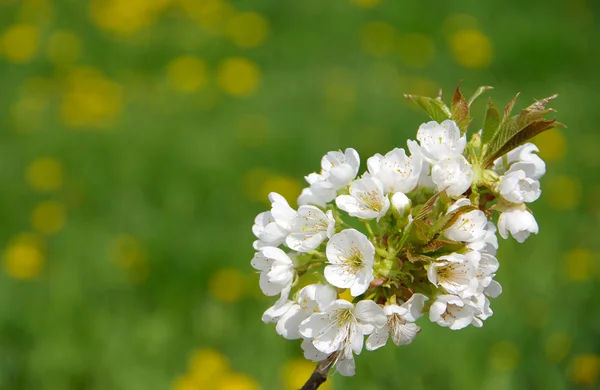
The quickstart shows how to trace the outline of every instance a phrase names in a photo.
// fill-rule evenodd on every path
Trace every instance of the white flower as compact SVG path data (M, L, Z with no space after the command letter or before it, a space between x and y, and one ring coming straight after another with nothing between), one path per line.
M476 250L482 252L488 253L494 256L496 255L498 247L498 239L495 233L496 233L497 229L493 222L488 221L486 225L486 233L484 237L480 240L468 243L466 246L472 250Z
M312 188L308 187L303 189L300 195L297 200L298 205L302 206L305 205L313 205L324 208L327 206L327 203L334 199L336 195L336 191L332 189L328 190L318 191Z
M374 330L367 340L366 345L367 350L371 351L379 348L385 345L390 336L396 346L410 344L420 330L420 329L414 322L421 317L424 304L428 299L424 294L415 293L408 301L401 305L392 304L384 306L383 310L387 316L387 323L381 328Z
M478 266L476 277L478 281L477 293L483 293L486 289L493 281L495 274L499 267L499 263L496 257L488 253L481 253L481 257Z
M279 294L285 289L290 287L293 281L295 274L294 266L292 261L288 255L281 249L274 247L265 247L255 254L251 262L252 266L261 272L259 281L261 289L265 295L270 296Z
M390 205L390 200L384 193L382 184L379 180L375 178L367 177L354 181L350 187L349 191L350 195L341 195L336 198L336 203L339 208L349 213L349 215L363 219L370 219L377 218L377 221L387 213Z
M276 328L277 333L287 339L297 339L301 338L299 331L300 324L311 315L315 313L324 311L329 305L335 301L337 297L337 293L331 286L318 284L314 284L305 287L298 292L297 299L292 305L278 320Z
M280 246L285 240L288 232L277 224L270 211L267 211L259 214L255 219L252 229L253 233L259 239L254 242L253 247L257 250L266 246Z
M392 206L396 209L400 216L404 216L404 214L410 210L412 201L402 192L398 192L393 194L391 201Z
M528 203L537 200L541 194L540 186L540 182L531 178L535 173L535 167L533 163L519 163L513 165L509 171L505 175L501 177L498 188L501 196L510 202L519 204L526 202Z
M436 262L432 262L429 266L428 273L428 278L430 282L437 286L443 287L448 293L458 295L462 297L469 297L475 294L478 286L478 282L476 278L478 266L481 256L479 252L475 251L470 251L464 254L453 253L449 255L439 257Z
M269 199L271 202L271 214L276 223L284 230L287 232L289 232L297 216L297 212L289 206L288 202L284 197L277 193L271 192L269 195Z
M539 232L539 227L533 215L527 211L517 206L508 209L501 213L498 222L498 229L501 236L505 239L507 238L509 233L520 243L522 243L528 238L531 233L536 234Z
M408 139L407 144L413 158L418 158L415 156L419 156L421 163L421 168L418 181L417 188L435 188L436 186L432 179L431 174L431 164L423 155L422 149L417 142Z
M545 162L534 152L539 152L537 146L531 143L527 143L514 149L505 156L498 159L494 162L494 168L498 173L503 174L512 164L524 162L533 164L535 168L534 170L534 174L530 177L535 180L539 180L546 172L546 167Z
M350 288L351 296L357 296L363 294L368 288L371 282L374 278L373 271L375 248L365 235L354 229L346 229L339 233L332 236L327 245L326 250L326 254L329 264L324 270L324 274L327 281L335 287L346 288Z
M323 353L314 347L312 340L308 339L304 339L301 345L304 353L304 357L308 360L315 362L320 362L328 358L330 354ZM336 371L343 376L355 376L355 364L354 357L347 358L344 356L338 356L334 363L336 367Z
M367 160L367 164L370 175L380 180L383 185L384 193L387 194L397 192L407 193L413 190L417 185L421 170L421 155L419 154L408 157L404 149L395 148L384 156L377 154Z
M474 210L461 214L458 218L455 223L445 230L444 233L449 239L456 241L469 242L473 242L481 240L486 236L486 228L488 220L484 213L480 210ZM462 199L456 202L453 206L449 208L449 213L460 207L472 204L468 199Z
M438 323L440 326L447 327L453 330L458 330L464 328L470 324L476 316L480 314L480 310L472 301L453 295L442 295L437 297L436 301L432 305L429 312L430 321Z
M491 310L490 303L489 299L483 294L479 294L471 298L471 302L477 307L478 312L472 320L471 324L477 327L481 327L483 325L483 321L493 315L493 311Z
M338 190L348 185L357 175L360 163L360 159L358 153L353 148L347 148L343 154L341 151L333 151L326 154L321 161L321 170L320 174L312 174L306 177L307 182L311 185L311 188L315 194L323 193L327 190Z
M299 252L308 252L317 248L326 239L331 237L335 230L335 222L331 209L326 213L314 206L301 206L298 210L290 228L290 232L286 239L286 243L288 247Z
M265 323L273 323L278 321L280 317L286 313L294 304L294 301L289 300L289 294L291 289L291 285L282 291L280 297L276 303L271 307L265 311L262 317L262 321Z
M438 190L446 189L447 194L451 196L459 196L469 189L472 183L473 177L473 172L471 166L463 156L459 155L454 157L446 158L433 165L432 172L432 178L437 187Z
M454 121L446 120L440 124L434 121L422 124L417 133L417 139L420 143L421 149L424 157L433 163L441 160L458 156L462 154L466 145L466 136L461 137L460 130Z
M339 351L341 357L348 359L352 358L353 354L358 354L362 351L364 340L364 335L370 334L376 328L382 327L388 322L383 309L371 300L363 300L354 305L348 301L339 299L333 302L324 312L312 314L309 318L303 321L300 326L300 333L303 338L312 340L314 347L321 352L327 354Z

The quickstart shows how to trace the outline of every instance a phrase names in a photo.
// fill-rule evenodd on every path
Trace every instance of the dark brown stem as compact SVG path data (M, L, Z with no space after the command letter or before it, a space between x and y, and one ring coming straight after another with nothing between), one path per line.
M300 390L316 390L327 380L328 374L336 359L337 359L338 353L336 352L331 355L326 359L320 362L319 362L311 376Z

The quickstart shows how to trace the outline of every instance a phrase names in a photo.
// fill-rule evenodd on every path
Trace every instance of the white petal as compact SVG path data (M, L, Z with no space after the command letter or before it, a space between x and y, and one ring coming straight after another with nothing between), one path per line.
M355 374L355 363L354 358L350 358L352 359L341 359L337 361L336 368L337 372L338 372L343 376L354 376Z
M308 339L312 339L316 337L321 331L329 325L329 315L326 313L315 313L301 323L299 327L299 332L301 336Z
M287 339L298 339L302 337L299 331L299 327L302 322L308 317L308 313L304 312L299 305L295 305L282 316L277 323L276 328L277 333Z
M385 326L379 329L375 329L373 333L368 337L366 344L366 350L372 351L384 346L385 346L389 337L389 326L385 324Z
M383 327L387 322L387 318L382 308L373 301L369 300L363 300L358 302L354 312L357 319L362 323L366 324L370 324L378 328Z

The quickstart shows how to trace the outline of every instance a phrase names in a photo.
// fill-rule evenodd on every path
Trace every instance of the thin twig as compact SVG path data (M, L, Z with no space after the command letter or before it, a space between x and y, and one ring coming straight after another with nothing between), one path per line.
M320 362L319 362L311 376L300 390L316 390L327 380L328 374L336 359L337 359L338 353L336 352L331 355L326 359Z

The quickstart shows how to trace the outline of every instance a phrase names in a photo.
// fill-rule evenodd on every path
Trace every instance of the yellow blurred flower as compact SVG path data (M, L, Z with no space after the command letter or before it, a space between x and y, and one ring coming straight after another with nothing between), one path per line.
M491 349L490 356L490 364L494 370L501 372L509 372L514 371L518 364L520 356L519 348L513 343L509 341L501 341L494 344Z
M338 294L339 298L350 302L353 302L354 298L350 292L350 289L347 289L342 292Z
M575 208L580 203L581 193L581 184L574 178L567 176L560 176L551 178L545 186L545 199L551 207L557 210L569 210Z
M178 0L178 3L187 15L194 20L206 31L215 35L220 35L224 31L228 21L236 12L234 7L224 0L204 0L200 1L196 0Z
M247 375L240 373L230 373L222 378L217 386L211 387L217 390L260 390L260 386L254 379Z
M45 234L54 234L61 230L65 223L65 208L59 201L45 201L38 204L32 212L31 221L34 228L38 231Z
M555 332L550 335L547 339L545 345L545 351L546 357L550 362L554 363L558 363L564 359L568 354L571 348L572 344L572 337L568 334L564 332Z
M23 24L15 24L5 29L0 37L0 51L6 59L10 62L19 64L28 62L32 60L38 50L40 35L38 28L36 26Z
M479 24L476 18L471 15L467 14L460 14L451 14L444 19L443 26L443 31L446 36L450 36L454 33L460 30L476 30L479 28Z
M585 355L580 355L573 358L570 365L570 378L574 383L582 385L595 385L598 381L600 373L600 356L593 354L583 354Z
M357 6L364 8L371 8L376 6L382 2L382 0L349 0L350 2L351 3Z
M36 237L32 235L21 235L10 244L6 249L3 256L5 272L10 276L16 279L24 279L22 280L33 279L39 275L44 265L44 256L41 247L41 245Z
M110 251L111 257L117 266L125 271L126 276L130 282L136 283L141 282L147 278L149 273L146 248L134 237L129 235L120 235L113 240L110 245Z
M302 358L297 358L288 362L283 366L282 373L284 385L284 390L295 390L300 389L311 375L315 368L316 364ZM323 390L327 390L331 388L331 377L319 388Z
M99 70L87 67L81 67L71 70L65 81L65 90L62 97L60 109L61 119L66 125L77 128L86 127L111 127L123 109L123 99L121 86L116 83L107 79Z
M295 204L296 200L300 194L302 189L297 179L289 176L274 175L270 175L264 182L262 187L263 199L267 199L270 192L276 192L286 198L291 205Z
M435 47L432 39L427 35L412 33L414 34L407 34L401 35L398 39L398 50L402 61L406 66L414 68L424 68L431 64L435 55Z
M250 48L260 46L266 39L268 35L268 22L262 15L256 12L245 12L241 13L237 13L230 18L226 26L226 33L235 45L245 48Z
M92 0L90 4L90 13L95 24L102 29L123 37L129 36L153 24L158 15L171 4L171 0Z
M594 276L597 268L596 263L596 259L593 253L586 249L580 248L576 248L566 253L564 260L564 266L565 272L568 278L573 281L586 281Z
M65 65L73 63L80 57L82 44L80 39L74 32L67 30L57 30L50 35L48 39L47 55L49 60L55 64L60 65Z
M221 376L225 374L229 371L229 363L226 357L220 352L214 349L205 348L203 349L199 349L193 353L189 360L189 371L196 382L207 381L216 376Z
M260 81L260 71L257 65L248 59L240 57L234 57L226 59L219 64L217 77L219 86L228 94L237 97L246 97L255 93L258 88Z
M467 68L477 69L486 67L490 64L492 57L492 44L489 38L479 30L473 29L461 30L454 33L450 36L450 47L456 62L461 65Z
M269 129L270 125L267 117L260 115L250 114L239 117L236 121L235 130L235 137L243 146L250 147L258 147L264 145L268 137Z
M360 31L360 39L363 50L367 53L374 56L383 56L389 54L392 50L396 41L396 29L391 25L385 22L373 21L366 24Z
M49 157L41 157L36 159L27 167L26 178L29 185L35 190L42 192L47 192L59 189L63 183L63 168L61 163L57 159Z
M552 129L541 134L536 137L531 141L536 144L540 150L539 154L541 158L547 161L556 161L564 157L566 150L566 141L564 136L560 130L556 129Z
M199 387L191 377L186 375L187 376L182 376L175 379L175 380L171 385L170 389L173 390L205 390Z
M175 90L188 93L197 91L205 85L207 78L207 68L205 63L202 59L192 56L186 55L173 59L167 66L167 76L170 83Z
M246 277L240 270L233 268L222 268L212 275L209 281L209 290L213 297L223 302L237 302L244 296L245 282Z

